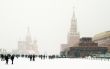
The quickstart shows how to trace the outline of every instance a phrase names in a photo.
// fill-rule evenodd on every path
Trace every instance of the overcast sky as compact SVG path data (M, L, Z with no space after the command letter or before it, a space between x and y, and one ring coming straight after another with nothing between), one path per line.
M0 48L13 49L17 49L17 44L18 40L25 40L26 33L27 31L27 27L30 26L32 37L37 40L38 44L39 51L43 53L59 53L60 48L60 44L65 43L66 43L67 39L67 35L70 27L70 23L73 12L73 6L75 6L75 10L78 23L78 32L80 33L81 37L84 36L93 36L97 33L99 33L105 31L109 31L110 29L110 0L70 0L0 0Z

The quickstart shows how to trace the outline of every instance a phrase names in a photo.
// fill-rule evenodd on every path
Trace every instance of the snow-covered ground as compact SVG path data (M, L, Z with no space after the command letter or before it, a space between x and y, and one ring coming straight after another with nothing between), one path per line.
M106 60L102 59L104 60L97 59L99 60L94 59L96 60L91 59L93 60L89 59L82 59L76 58L78 59L72 58L73 59L66 58L54 59L50 60L48 59L42 60L38 58L37 57L35 61L31 61L27 58L20 58L16 59L16 57L13 65L12 65L10 60L8 65L4 63L6 62L4 61L0 61L0 69L110 69L110 61Z

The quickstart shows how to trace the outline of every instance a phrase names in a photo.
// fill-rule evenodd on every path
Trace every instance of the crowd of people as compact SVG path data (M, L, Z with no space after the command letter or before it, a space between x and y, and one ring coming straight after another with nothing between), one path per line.
M35 54L30 55L26 55L22 54L23 55L15 54L0 54L1 61L6 61L6 64L10 63L9 62L10 59L12 64L13 64L14 60L14 58L19 58L19 57L23 58L27 58L31 60L29 61L35 61L35 58L40 58L42 60L47 59L51 59L60 58L60 56L58 55L33 55Z
M1 61L5 61L7 65L9 62L9 60L11 60L11 64L14 64L14 61L16 57L18 60L19 57L24 58L28 58L30 62L31 61L35 61L35 58L38 58L42 60L49 59L62 58L69 58L69 57L57 55L36 55L32 54L28 55L21 54L23 55L17 54L0 54L0 57ZM101 58L97 57L98 58L94 57L88 57L85 59L102 59L100 60L105 59L109 60L110 58L109 57L105 58L106 57L99 57ZM80 58L81 58L81 57L80 56Z
M6 54L8 55L1 54L0 57L1 57L1 61L6 61L6 63L7 65L10 58L11 60L13 65L13 63L15 55Z

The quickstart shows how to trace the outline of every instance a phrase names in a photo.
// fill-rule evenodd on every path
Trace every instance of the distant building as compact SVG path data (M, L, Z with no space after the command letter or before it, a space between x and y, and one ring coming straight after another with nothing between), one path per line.
M70 31L69 32L67 38L67 44L61 44L61 50L60 54L66 56L68 51L69 51L69 48L72 47L77 47L79 43L80 39L80 36L78 32L77 31L77 20L75 16L75 10L73 10L73 15L71 21Z
M23 41L18 41L18 50L19 52L17 53L24 54L38 54L38 50L37 41L36 40L32 41L30 30L28 27L28 29L26 39Z
M92 56L94 54L105 54L107 51L108 50L107 47L98 47L98 43L93 42L91 37L84 37L80 39L79 46L77 47L70 47L70 51L69 49L68 54L67 56L72 57L79 57Z
M77 20L75 16L75 12L74 11L71 23L70 31L68 35L67 44L62 44L61 47L62 48L60 54L62 55L60 56L73 57L82 57L89 56L95 54L105 54L108 50L106 46L104 47L99 46L100 44L100 43L95 40L94 42L91 37L86 37L80 38L80 36L78 32L77 31ZM108 39L105 41L109 40L108 42L110 43L110 39ZM101 42L103 42L102 40ZM99 45L97 44L99 43Z
M6 49L2 49L1 47L0 52L0 54L7 54L8 53Z
M68 48L68 44L62 44L60 49L60 53L62 56L66 56L65 53L67 49L68 51L69 46Z
M73 15L71 20L71 24L69 33L68 34L67 41L68 47L74 47L78 46L79 40L80 40L80 36L78 32L77 31L77 20L75 16L75 10L73 10Z
M68 48L68 45L66 44L62 44L60 50L61 51L63 51Z
M110 31L105 31L107 32L104 32L97 34L93 37L93 41L99 44L97 45L100 47L107 47L109 52L110 52Z
M77 31L77 20L75 16L75 10L73 10L73 15L71 21L71 23L70 30L67 37L67 44L62 44L61 47L64 48L62 47L66 45L66 47L74 47L78 46L79 40L80 40L80 36L78 32Z

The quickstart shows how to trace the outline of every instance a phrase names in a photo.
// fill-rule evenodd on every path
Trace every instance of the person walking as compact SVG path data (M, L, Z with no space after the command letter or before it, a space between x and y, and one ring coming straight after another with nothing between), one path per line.
M14 60L14 55L12 55L11 57L12 65Z
M8 64L8 62L9 56L7 55L5 55L6 64Z

